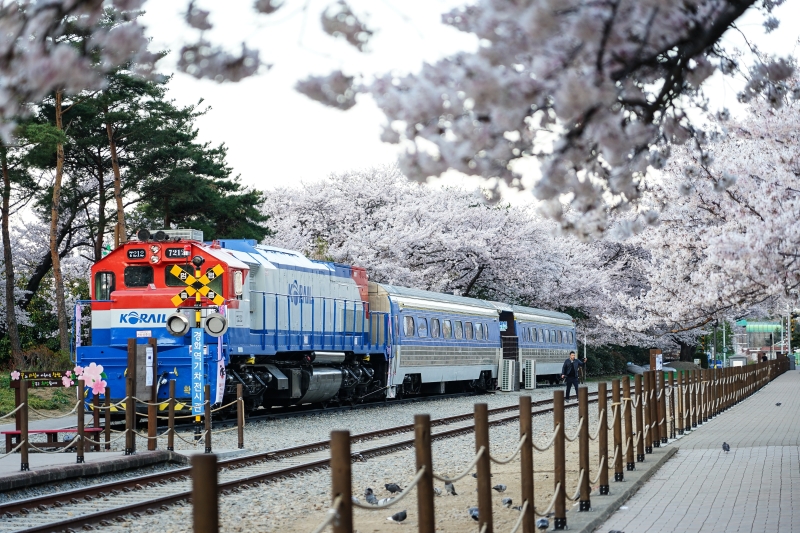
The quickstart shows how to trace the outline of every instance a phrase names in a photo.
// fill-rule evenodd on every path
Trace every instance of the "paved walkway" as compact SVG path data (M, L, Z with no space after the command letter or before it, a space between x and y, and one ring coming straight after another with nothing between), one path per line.
M679 450L643 487L596 531L604 533L616 530L627 533L688 532L769 532L800 531L800 393L800 371L789 371L743 402L699 427L695 431L673 443ZM731 445L730 454L722 451L723 441Z

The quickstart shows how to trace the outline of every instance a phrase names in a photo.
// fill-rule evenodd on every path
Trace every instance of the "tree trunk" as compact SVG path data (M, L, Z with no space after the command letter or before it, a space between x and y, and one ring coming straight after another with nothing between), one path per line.
M98 165L98 213L97 232L94 250L95 261L102 259L104 236L106 225L106 216L105 212L106 206L106 192L104 180L104 170L100 159Z
M9 227L11 182L7 162L7 149L4 145L0 150L0 164L2 165L3 185L2 214L2 238L6 279L5 301L6 305L6 329L9 336L12 361L20 361L22 357L21 344L16 317L16 303L14 294L15 282Z
M112 168L114 176L114 194L116 202L117 212L117 233L119 241L115 243L115 247L126 241L127 234L125 225L123 201L121 194L121 175L118 161L116 144L114 139L112 126L108 118L108 109L107 106L104 110L106 118L106 128L109 141L110 152Z
M63 143L59 142L57 146L57 155L56 170L51 208L51 219L49 243L54 281L59 329L60 350L65 353L69 353L70 346L69 339L69 322L67 317L63 278L61 268L57 242L60 199L65 156ZM55 115L56 127L59 131L63 131L62 114L62 91L58 90L55 96Z
M680 347L680 361L689 362L693 362L695 357L694 357L697 345L683 342L684 341L676 340Z

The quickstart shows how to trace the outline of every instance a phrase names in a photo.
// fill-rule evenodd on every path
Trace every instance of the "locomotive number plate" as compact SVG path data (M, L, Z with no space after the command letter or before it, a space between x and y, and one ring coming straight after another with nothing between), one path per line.
M165 249L165 257L169 259L181 259L189 256L189 250L182 247L180 248L171 247Z
M127 259L146 259L146 250L141 248L127 249Z

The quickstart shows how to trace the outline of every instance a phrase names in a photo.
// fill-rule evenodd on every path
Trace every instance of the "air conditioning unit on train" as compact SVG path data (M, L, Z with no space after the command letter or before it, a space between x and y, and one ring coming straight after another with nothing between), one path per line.
M514 380L517 379L515 375L515 360L503 359L499 369L499 378L500 390L504 392L510 392L514 390Z
M524 388L527 390L531 390L536 388L535 360L530 359L524 360Z

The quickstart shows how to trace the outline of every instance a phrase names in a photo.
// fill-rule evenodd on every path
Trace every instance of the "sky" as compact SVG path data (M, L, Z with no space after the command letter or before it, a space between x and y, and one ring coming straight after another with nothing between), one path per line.
M440 23L441 14L464 4L466 0L350 0L351 7L376 33L371 40L369 53L361 53L346 43L321 32L319 15L331 0L287 0L282 8L270 16L258 15L252 8L253 0L226 0L222 9L219 2L198 0L197 6L210 10L213 27L206 37L235 51L243 43L260 51L262 60L273 67L239 83L216 83L173 72L175 53L183 42L191 42L199 35L181 20L187 4L184 0L149 0L142 20L153 40L152 50L170 49L174 53L160 62L161 72L175 75L169 85L169 95L182 105L196 103L201 97L210 110L197 121L200 140L228 146L228 162L246 185L266 189L316 181L331 173L394 163L398 147L380 142L379 136L384 117L368 95L359 95L357 105L349 111L335 110L314 102L293 90L294 83L310 74L321 75L341 67L348 74L378 75L389 71L403 73L417 71L423 62L431 62L461 50L474 50L478 44L475 38ZM761 13L745 16L738 24L749 40L766 53L796 56L800 29L791 22L800 19L800 3L790 1L773 12L783 24L770 35L763 34ZM735 98L741 84L717 74L706 83L713 107L726 107L740 115L744 109ZM473 188L482 183L476 178L449 176L443 181ZM725 44L745 49L745 39L736 32L728 32ZM516 200L533 198L524 192Z

